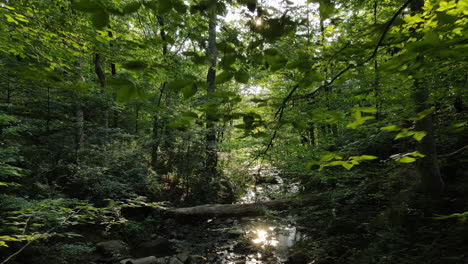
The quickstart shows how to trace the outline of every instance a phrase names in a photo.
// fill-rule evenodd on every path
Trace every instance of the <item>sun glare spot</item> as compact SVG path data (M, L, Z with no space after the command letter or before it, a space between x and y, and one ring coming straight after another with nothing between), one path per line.
M271 246L276 247L279 243L279 241L270 234L269 233L267 230L263 229L256 229L254 232L256 236L252 241L255 244L257 244L261 246L262 248L266 246ZM274 230L274 228L273 227L269 227L268 229L270 232Z

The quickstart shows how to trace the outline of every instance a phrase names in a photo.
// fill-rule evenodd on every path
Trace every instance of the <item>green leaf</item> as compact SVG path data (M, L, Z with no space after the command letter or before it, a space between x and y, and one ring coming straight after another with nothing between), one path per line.
M151 9L155 11L157 11L158 7L158 1L154 0L150 1L144 1L143 4L146 8Z
M404 163L411 163L417 160L416 159L416 158L421 157L425 157L425 155L417 151L414 152L413 152L402 154L396 154L389 157L399 162Z
M419 113L414 117L407 119L410 120L415 121L420 120L424 118L435 111L435 108L433 107L431 108L429 108Z
M102 9L99 4L96 0L78 0L73 3L72 8L84 12L89 12L89 13L102 10Z
M307 128L307 123L305 121L301 120L297 120L292 122L293 127L297 129L302 130Z
M280 53L277 49L273 48L268 48L270 49L266 49L264 52L265 55L270 56L275 56L280 54Z
M181 15L186 13L188 8L187 7L182 0L173 0L172 2L174 10L181 14Z
M373 160L378 158L378 157L370 155L362 155L357 157L359 158L357 159L362 160Z
M117 96L117 101L121 103L127 103L131 101L131 100L140 95L138 90L133 82L127 79L119 77L120 78L114 78L109 80L108 83L111 87L118 89Z
M323 155L320 160L320 161L325 162L335 159L341 160L342 158L342 157L334 153L328 153L324 155Z
M395 140L400 138L409 137L414 135L414 131L409 131L406 129L404 129L396 135L394 139L395 139Z
M109 23L110 22L109 13L103 10L98 10L92 14L92 22L95 28L96 27L97 29L101 29L107 26Z
M269 64L270 68L272 71L276 71L286 66L287 62L288 62L287 58L280 54L279 55L271 56L268 55L266 56L265 57L266 62Z
M183 88L182 92L185 99L187 99L191 97L196 94L196 93L198 89L196 83L192 83L191 85L188 85Z
M236 128L241 129L247 129L247 126L244 124L238 124L233 126Z
M341 164L345 169L350 170L353 166L354 168L354 164L349 162L344 162Z
M174 80L168 83L167 88L167 89L175 91L179 91L183 89L185 87L193 83L192 82L192 81L184 79L176 79L178 80Z
M137 96L136 86L129 86L127 87L123 87L118 90L117 95L117 102L122 103L127 103L129 102Z
M121 16L125 14L120 10L116 8L112 7L106 7L106 11L107 11L111 14L112 14L116 15Z
M231 65L235 62L236 58L236 55L225 55L222 59L220 63L220 64L222 67L226 67Z
M335 7L333 3L329 0L319 0L318 2L320 3L319 10L320 18L322 21L332 16L335 11Z
M268 138L269 136L267 133L263 132L259 132L252 134L252 137L255 138Z
M467 126L467 123L463 122L459 123L456 123L451 125L447 128L450 132L455 133L459 133L464 131Z
M251 102L258 103L263 103L268 102L268 99L252 98L254 99L250 99Z
M415 131L413 135L413 138L418 141L421 141L427 134L427 132L423 131Z
M399 126L395 125L388 125L390 126L386 126L379 129L389 132L398 131L402 130L401 129Z
M247 128L247 129L251 128L255 120L255 119L254 115L250 114L247 114L243 116L243 121Z
M177 119L172 122L170 122L167 126L171 128L177 129L182 131L186 131L190 125L190 121L189 119L181 118L179 119Z
M239 71L235 73L235 77L234 75L236 81L242 83L247 84L249 80L249 76L247 72L243 71Z
M367 113L376 113L377 111L378 110L374 107L356 107L351 109L353 110L351 111L357 111Z
M468 211L466 212L460 213L456 213L448 215L438 215L434 217L431 219L442 220L453 218L458 218L460 221L465 222L467 219L468 221Z
M306 169L311 170L319 170L321 167L321 163L317 161L313 161L315 160L311 161L306 165Z
M131 81L125 78L121 77L115 77L117 78L112 78L108 80L108 84L113 87L118 89L121 88L130 86L134 86L134 83Z
M185 111L187 112L182 112L182 114L183 116L188 118L197 119L198 117L198 116L195 112L189 111Z
M159 13L162 14L169 12L172 8L173 7L172 0L160 0L159 2L158 0L159 6Z
M147 63L143 61L133 60L135 61L130 61L123 64L122 67L124 67L126 69L135 71L139 71L143 70L147 68Z
M141 3L139 2L130 2L132 3L125 4L123 8L122 7L123 13L124 14L130 14L136 12L141 7Z
M412 157L408 156L404 156L395 160L398 162L403 163L411 163L415 161L416 161L416 159Z
M427 156L417 151L414 152L409 153L406 155L410 155L414 157L423 157Z
M328 166L341 166L347 161L336 160L338 161L333 161L325 165Z
M363 124L368 120L371 120L376 118L373 116L366 116L364 117L356 118L356 120L354 122L347 124L346 128L350 128L354 129Z
M223 72L217 75L215 80L216 84L221 84L227 82L232 79L233 75L230 71L223 71Z

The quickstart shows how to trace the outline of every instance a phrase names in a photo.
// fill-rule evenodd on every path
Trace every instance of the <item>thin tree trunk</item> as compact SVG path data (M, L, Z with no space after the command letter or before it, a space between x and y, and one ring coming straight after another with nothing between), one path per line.
M160 114L156 111L153 116L153 129L152 134L151 157L151 166L154 171L158 171L158 161L159 155L158 155L160 143L160 139L159 130L162 129L161 120L158 115ZM162 53L164 57L167 56L167 50L168 50L166 42L166 33L164 27L164 20L159 15L157 18L159 26L161 27L160 32L160 37L163 42ZM162 97L165 91L165 88L167 84L166 82L163 82L159 88L160 93L156 104L158 111L162 101Z
M47 89L47 108L46 125L46 130L47 134L49 134L50 128L50 117L51 119L50 114L50 87L48 84Z
M101 57L99 53L96 53L95 56L94 60L95 72L98 78L99 82L101 88L106 88L106 80L105 75L102 69L101 63Z
M217 153L216 130L214 122L214 116L207 112L206 115L206 154L205 167L207 175L205 180L209 183L212 179L216 177L217 172L216 168L218 159L217 157ZM208 46L207 55L210 59L210 66L207 75L207 82L208 86L207 91L208 96L216 91L216 86L215 82L216 74L217 56L216 39L216 35L217 17L214 10L210 16L209 21L209 29Z
M94 60L95 72L98 78L100 86L102 89L101 93L107 102L107 98L105 90L106 86L106 80L104 72L102 68L102 64L101 57L99 53L96 53L95 56ZM109 113L107 109L107 105L106 104L106 108L103 114L103 119L104 127L107 128L109 127Z
M381 110L381 98L379 86L380 86L380 79L378 67L378 63L377 58L378 58L378 54L376 53L374 60L374 91L376 98L376 110L377 108L376 116L376 120L380 120ZM377 24L378 1L376 0L374 2L374 26L378 25Z
M324 88L326 94L325 97L326 103L328 110L332 110L332 105L330 96L332 92L332 86L327 83L328 73L329 73L328 64L323 70L323 74L325 78L323 82L325 89ZM338 129L336 124L330 124L324 126L323 133L327 139L328 137L328 131L332 135L331 139L332 138L336 137L338 133ZM326 45L325 30L324 21L322 18L320 21L321 40L322 50L322 56L324 60L325 58L325 43Z
M117 129L118 125L119 114L118 110L114 107L113 112L112 110L113 127ZM110 63L111 75L113 77L115 77L117 74L116 66L114 62L112 62ZM108 32L108 36L112 38L113 36L112 31L109 30ZM112 94L112 98L115 98L116 91L112 90L111 92ZM113 45L114 44L110 43L110 48L112 54L113 51ZM114 104L113 100L112 103L113 104Z
M9 104L10 104L11 100L11 89L10 82L8 82L7 88L7 92L6 103Z
M437 159L437 154L435 138L435 132L432 113L423 118L423 119L416 121L416 130L421 131L425 131L427 134L422 140L419 146L419 151L426 156L418 160L417 164L417 168L421 176L421 180L424 191L428 194L434 197L437 197L441 195L444 189L444 183L442 179ZM416 111L419 112L429 109L430 107L427 102L429 96L429 92L426 85L425 86L422 80L417 78L414 82L414 88L412 97L416 106ZM411 11L414 13L420 13L424 4L424 0L417 0L412 2L411 7ZM424 64L424 59L423 55L418 55L415 62L418 66Z
M78 163L79 161L79 153L83 145L85 136L84 131L84 112L82 100L79 92L75 92L74 97L75 95L75 103L74 107L75 115L75 123L76 127L75 134L75 162ZM83 76L78 72L76 76L76 83L80 83L84 81ZM75 63L76 69L80 70L82 65L81 58Z
M78 162L79 158L79 152L84 142L84 112L81 100L78 95L75 104L75 120L76 124L75 139L75 161Z
M138 103L135 107L135 134L138 134L139 128L138 124L139 114L140 106Z

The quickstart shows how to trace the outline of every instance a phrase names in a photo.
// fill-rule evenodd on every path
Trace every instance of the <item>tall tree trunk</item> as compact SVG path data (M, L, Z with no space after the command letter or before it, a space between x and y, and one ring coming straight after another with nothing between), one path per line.
M165 91L165 88L168 82L163 82L159 89L160 92L156 102L155 102L158 110L154 113L153 117L153 121L151 153L151 166L154 171L158 171L158 161L159 155L158 155L160 143L160 137L159 132L161 128L162 130L161 122L158 111L161 104L163 95ZM161 27L160 32L160 37L163 42L162 53L164 57L166 57L168 48L166 42L166 33L164 27L164 20L159 15L157 18L159 26Z
M159 117L157 112L155 112L153 116L152 140L151 151L151 166L154 171L157 171L158 164L158 160L159 154L158 156L160 141L159 134L160 126L159 121ZM156 106L160 106L164 89L165 87L165 83L162 84L160 88L160 93L157 102L156 101Z
M79 153L81 149L84 142L85 137L84 130L84 109L81 97L78 92L73 93L74 101L75 122L75 133L74 137L75 149L75 163L79 163ZM84 78L79 71L81 70L82 66L82 59L80 56L75 63L75 67L77 71L75 78L75 83L79 83L84 82ZM69 0L72 5L75 3L75 0ZM72 8L72 13L74 16L75 12ZM77 49L74 50L80 53L82 52ZM75 39L79 42L79 36Z
M7 87L6 102L6 104L10 104L11 100L11 88L10 84L11 86L10 82L8 82Z
M102 68L102 64L101 57L99 53L96 53L95 56L94 60L95 72L98 78L99 82L101 88L106 88L106 82L105 75Z
M115 106L113 99L112 101L112 105L114 106L112 112L112 120L113 124L112 127L117 128L118 126L119 113ZM116 65L112 60L110 63L111 76L114 77L117 75ZM111 90L112 98L115 98L116 94L116 92L113 88L112 92ZM111 41L109 48L110 46L110 48L111 53L115 52L113 50L113 45ZM113 36L113 34L111 30L108 31L108 36L112 38Z
M50 85L48 85L47 88L47 107L46 124L46 131L48 136L50 129L50 118L51 120L50 111L51 113L50 105Z
M109 128L109 112L107 108L107 96L105 91L106 85L106 80L104 72L102 68L102 62L101 57L99 53L96 53L95 56L94 60L95 72L98 78L100 86L102 88L101 92L103 97L106 102L106 108L103 114L103 124L105 128Z
M381 105L380 84L380 79L378 67L378 54L376 53L374 60L374 91L376 99L376 110L377 108L376 116L376 120L380 120L381 110ZM378 25L377 24L378 1L376 0L374 2L374 26Z
M84 124L85 126L84 117L84 109L82 99L78 91L74 93L75 100L74 104L75 118L75 124L76 128L75 133L75 163L79 163L79 153L83 145L84 141ZM80 83L84 82L84 78L78 71L75 77L75 83ZM77 70L80 71L82 66L82 59L79 57L75 64Z
M135 134L137 135L139 131L138 121L139 119L140 106L138 103L135 107Z
M437 197L441 195L444 189L444 183L442 179L438 164L435 137L435 132L432 114L429 114L423 119L416 121L416 130L421 131L425 131L427 134L422 140L419 146L419 151L426 156L418 160L417 168L421 176L422 187L426 193L434 197ZM416 107L416 111L419 112L429 109L430 107L427 102L429 96L429 92L426 86L421 79L417 78L414 81L414 85L412 97ZM412 2L411 7L412 13L420 13L424 4L424 0L417 0ZM415 62L418 66L424 64L424 59L423 55L418 55Z
M332 89L331 84L328 84L328 77L329 71L331 72L332 71L328 69L328 64L323 70L323 75L325 78L322 85L324 85L326 105L327 105L328 110L332 110L332 104L330 96L332 95ZM336 124L329 124L324 126L323 125L323 130L322 132L327 142L329 138L334 138L337 136L338 132L338 128ZM325 59L325 54L326 50L325 45L326 44L325 29L324 20L322 19L321 18L320 23L321 40L322 50L322 58ZM329 134L333 135L331 136L333 137L328 137Z
M216 177L217 171L217 162L218 160L217 153L216 130L214 122L214 116L207 112L206 115L206 154L205 167L207 175L205 180L210 182ZM208 70L207 77L207 82L208 86L207 91L208 96L216 91L216 86L215 82L216 74L217 57L216 38L216 34L217 18L216 14L213 9L209 19L209 31L208 44L207 55L210 60L210 66Z
M79 152L84 142L84 112L81 100L78 94L76 99L75 106L75 122L76 126L75 135L75 162L78 163L79 159Z

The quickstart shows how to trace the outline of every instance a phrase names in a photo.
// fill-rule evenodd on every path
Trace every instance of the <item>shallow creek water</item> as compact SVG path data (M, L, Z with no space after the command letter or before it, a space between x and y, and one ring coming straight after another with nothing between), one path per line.
M180 252L185 252L188 254L198 254L202 256L210 263L237 264L257 264L261 263L266 264L283 263L287 260L290 248L304 237L296 225L296 220L294 216L289 215L278 219L273 219L266 217L218 218L209 219L204 222L193 225L178 226L177 231L172 236L172 240L176 245ZM265 183L260 185L254 186L247 191L245 196L239 202L244 203L267 200L271 197L281 192L297 192L297 186L292 185L286 186L278 175L276 171L269 171L267 176L271 178L275 178L274 184L270 183Z

